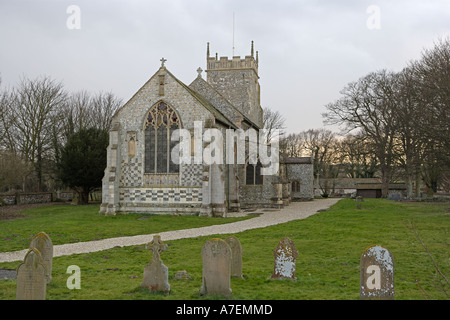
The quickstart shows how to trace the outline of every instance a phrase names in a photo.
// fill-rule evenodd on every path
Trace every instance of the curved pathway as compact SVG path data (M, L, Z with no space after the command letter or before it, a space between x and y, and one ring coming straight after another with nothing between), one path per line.
M285 208L264 213L257 217L241 221L226 224L172 231L158 233L161 237L163 241L173 240L218 234L225 234L238 233L246 230L265 227L295 220L304 219L316 213L320 210L326 210L341 199L323 199L306 202L294 202ZM126 246L142 245L152 241L154 234L119 237L94 241L82 242L58 245L54 245L53 250L53 257L92 252L106 250L117 246L121 247ZM0 252L0 262L21 261L29 249L24 250L9 252ZM229 212L228 216L239 216Z

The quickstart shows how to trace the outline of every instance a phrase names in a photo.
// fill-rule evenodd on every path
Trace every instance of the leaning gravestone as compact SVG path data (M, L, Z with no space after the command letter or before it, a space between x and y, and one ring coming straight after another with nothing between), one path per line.
M368 247L362 255L360 261L360 299L366 300L367 299L374 299L381 300L394 299L394 262L391 254L388 249L378 245Z
M26 253L23 264L22 262L17 269L17 283L16 300L46 300L47 273L45 264L40 253L36 248L32 248Z
M278 244L275 250L273 251L274 255L274 271L271 277L273 279L289 279L296 280L295 274L296 264L296 258L298 257L298 253L292 240L285 236Z
M226 243L230 246L231 250L231 276L237 278L243 279L244 278L242 272L242 249L240 241L234 236L231 236L226 239L225 238Z
M40 232L32 238L31 242L29 247L30 249L35 248L40 252L45 265L46 265L47 275L47 284L51 282L52 276L52 269L53 249L53 245L51 240L49 236L44 232Z
M167 250L168 246L162 242L159 235L155 235L150 243L148 243L146 247L152 251L153 253L152 259L148 265L144 267L144 278L141 286L149 289L150 291L155 292L161 291L167 294L170 292L170 286L168 282L168 268L162 262L160 257L160 253Z
M200 294L211 294L227 296L231 295L230 281L231 259L231 247L222 239L215 238L209 240L203 245L201 253L203 261L202 280L202 286L200 290Z

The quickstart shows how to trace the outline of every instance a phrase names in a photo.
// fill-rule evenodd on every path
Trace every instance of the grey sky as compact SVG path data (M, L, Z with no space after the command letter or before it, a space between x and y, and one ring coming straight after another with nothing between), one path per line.
M233 11L235 15L235 55L250 55L250 44L253 39L260 58L261 106L280 111L287 120L288 133L323 127L321 113L325 111L324 105L339 97L339 91L348 83L370 72L385 68L397 71L405 67L409 60L418 59L423 49L432 47L437 38L450 35L450 0L346 0L290 0L278 1L256 0L155 0L144 1L54 0L13 1L0 0L0 72L3 87L13 87L22 76L33 78L43 74L63 82L68 91L86 90L92 92L111 91L126 101L159 69L161 57L166 57L166 67L184 83L189 84L196 76L197 67L206 68L206 43L210 42L211 55L232 57ZM80 9L80 29L67 29L66 22L70 15L66 11L69 5L77 5ZM368 29L367 22L374 14L366 10L372 5L379 7L380 29Z

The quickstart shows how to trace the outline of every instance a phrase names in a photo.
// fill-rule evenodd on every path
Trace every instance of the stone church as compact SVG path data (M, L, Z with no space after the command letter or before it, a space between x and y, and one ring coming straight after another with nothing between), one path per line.
M184 129L192 135L212 128L226 135L226 130L261 130L263 123L263 112L260 102L260 89L258 71L258 50L255 55L252 41L250 55L243 58L235 56L230 59L226 57L210 56L208 42L206 58L206 81L202 75L202 68L197 69L198 75L188 86L176 78L165 66L166 59L161 59L161 67L156 72L113 117L107 153L107 165L102 184L102 203L99 212L110 215L137 212L172 214L194 214L225 217L228 212L250 207L281 207L294 200L311 200L313 196L313 159L308 157L280 159L277 172L271 175L262 175L263 167L260 161L249 161L249 153L245 153L245 162L205 163L194 159L195 152L208 146L208 140L196 144L194 139L190 144L192 161L182 163L174 161L172 151L177 143L171 136L178 129ZM225 158L227 147L224 140L216 139ZM231 150L237 151L234 144ZM246 146L250 147L247 139Z

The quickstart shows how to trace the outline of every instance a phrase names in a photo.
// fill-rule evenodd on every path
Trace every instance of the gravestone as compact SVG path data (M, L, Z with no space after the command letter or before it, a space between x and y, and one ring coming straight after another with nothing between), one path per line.
M191 278L191 277L187 272L186 270L181 270L177 272L175 276L175 279L182 280L187 280Z
M52 269L53 249L53 245L51 240L49 236L44 232L40 232L34 236L31 240L29 249L36 248L40 253L46 267L47 275L47 284L51 282L52 276Z
M401 195L399 194L391 194L388 198L388 200L395 200L397 201L401 199Z
M274 256L274 271L271 277L273 279L287 279L296 280L295 274L296 264L296 258L298 257L298 253L292 240L285 236L278 244L276 248L273 252Z
M394 299L394 262L391 254L388 249L378 245L375 245L367 248L362 255L360 261L360 299L374 299L381 300Z
M230 246L231 250L231 268L230 272L232 277L243 279L244 278L242 272L242 249L240 241L234 236L231 236L226 239L225 238L226 243Z
M230 281L231 259L231 247L222 239L215 238L209 240L203 245L201 253L203 262L202 279L202 286L200 290L200 294L211 294L227 296L231 295Z
M159 235L155 235L152 241L146 245L146 248L152 251L153 253L152 259L148 265L144 267L144 278L141 286L149 289L150 291L155 292L161 291L167 294L170 292L170 286L168 282L168 268L162 262L160 257L160 253L168 249L168 245L163 243Z
M23 264L22 262L17 269L17 283L16 300L46 300L47 273L45 264L40 253L36 248L32 248L26 253Z

